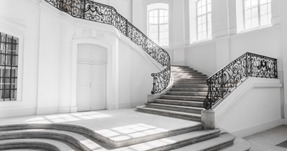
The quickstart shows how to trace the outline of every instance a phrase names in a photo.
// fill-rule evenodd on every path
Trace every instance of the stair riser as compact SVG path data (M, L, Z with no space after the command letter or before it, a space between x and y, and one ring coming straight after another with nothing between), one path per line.
M179 81L174 81L175 86L176 85L185 84L206 84L206 81L203 81L193 80L191 81L183 81L177 82Z
M182 140L184 141L177 142L173 144L167 145L154 149L152 150L155 151L168 151L176 149L187 146L193 144L204 141L206 140L215 138L219 136L219 133L212 133L212 134L201 136L197 138Z
M188 113L201 114L201 110L199 109L200 110L192 109L188 109L177 107L163 106L159 106L150 104L146 104L146 107L157 109L169 110L183 112Z
M200 122L201 120L201 118L192 116L185 115L175 114L170 113L166 112L162 112L151 110L147 110L140 108L139 108L136 110L141 112L153 114L165 116L169 117L182 119L194 121Z
M205 150L208 151L218 151L219 150L230 146L233 145L234 141L235 140L232 140L227 142L219 144L218 144L215 146L211 148Z
M26 142L17 142L19 143L14 143L0 144L0 150L8 150L25 149L35 149L42 150L57 151L61 151L60 149L55 146L51 144L46 143L34 142L33 143L29 142L28 143Z
M1 134L0 136L0 140L16 139L20 139L37 138L42 138L49 139L58 140L62 141L66 143L74 146L74 148L78 148L83 151L89 151L91 150L84 145L78 140L74 138L71 136L63 134L56 133L42 132L20 132L18 133L13 133Z
M207 94L207 92L173 92L171 91L166 94L168 95L174 95L189 96L206 96Z
M173 85L173 88L207 88L209 87L205 84L189 84L191 85L186 84L182 84L180 85Z
M191 92L189 91L196 92L207 92L208 90L208 88L173 88L169 91L188 91Z
M187 102L182 102L172 101L174 102L166 101L154 101L157 103L165 104L169 105L173 105L186 106L195 107L199 107L203 108L203 103L199 103Z
M196 97L198 96L179 96L167 95L163 95L165 96L161 96L161 99L177 100L192 101L196 101L200 102L204 101L205 97L203 96L202 96L199 98Z

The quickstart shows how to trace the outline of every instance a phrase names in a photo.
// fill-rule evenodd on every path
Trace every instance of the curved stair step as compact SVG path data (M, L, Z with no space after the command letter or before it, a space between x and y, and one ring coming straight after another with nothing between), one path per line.
M196 121L200 122L201 120L201 115L190 113L186 113L182 112L174 111L159 109L150 108L143 106L139 106L138 108L137 106L137 111L140 111L141 112L154 114L166 116L174 118L178 118L187 120Z
M163 99L155 99L156 104L157 103L164 104L175 105L186 106L195 107L199 107L203 108L203 102L197 101L193 101L179 100Z
M140 144L135 145L124 148L117 149L114 151L148 151L152 150L153 151L167 151L175 149L189 145L199 142L217 137L219 136L220 131L219 129L215 129L213 130L206 130L196 131L179 135L165 138Z
M174 151L217 151L224 148L228 147L232 145L235 138L234 136L228 133L221 133L219 137L211 139L204 141L191 145L181 148L180 148Z
M13 139L11 140L4 140L0 141L0 150L10 150L16 151L16 150L20 151L29 150L40 150L59 151L80 151L82 150L76 149L62 142L54 140L46 139Z
M72 149L77 149L77 148L82 151L89 151L98 149L102 147L93 141L86 137L82 135L76 133L65 131L54 130L34 129L30 129L28 130L20 130L8 131L4 131L0 132L0 142L3 140L23 139L36 139L36 138L40 139L44 139L57 140L63 142L68 145L72 147L74 148Z
M165 104L153 103L148 103L147 102L146 107L160 109L169 110L182 112L191 113L197 114L201 114L201 112L203 109L204 108L192 107L185 106L169 105Z
M222 151L249 151L251 147L250 143L245 140L240 138L236 138L234 141L234 144L232 146L219 150Z

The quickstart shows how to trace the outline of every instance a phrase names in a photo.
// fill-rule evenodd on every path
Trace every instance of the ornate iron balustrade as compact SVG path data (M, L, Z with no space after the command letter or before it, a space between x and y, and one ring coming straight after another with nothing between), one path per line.
M207 80L208 89L208 93L204 102L204 108L208 110L215 107L219 102L227 96L239 85L249 77L272 78L278 78L277 67L277 59L248 52L247 52L211 76Z
M116 11L116 9L111 6L95 2L91 0L45 0L45 1L61 11L65 12L73 17L87 20L100 23L111 25L118 29L121 33L128 37L129 39L140 47L148 54L164 67L164 69L158 73L152 73L151 75L153 78L153 88L151 92L152 94L159 93L166 89L169 83L171 71L170 70L170 57L167 51L162 48L145 35L125 18Z

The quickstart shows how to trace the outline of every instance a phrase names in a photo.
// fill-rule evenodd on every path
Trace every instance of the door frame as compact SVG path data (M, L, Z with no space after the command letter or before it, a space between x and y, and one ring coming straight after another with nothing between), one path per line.
M78 39L74 39L72 42L72 79L71 83L72 83L71 93L70 112L77 112L77 59L78 45L82 44L86 44L97 45L106 48L107 53L106 74L106 108L109 109L114 109L119 108L118 95L118 75L114 73L116 72L114 71L118 71L118 65L117 58L118 52L116 39L114 42L110 41L112 43L107 43L98 39L99 38L80 38Z

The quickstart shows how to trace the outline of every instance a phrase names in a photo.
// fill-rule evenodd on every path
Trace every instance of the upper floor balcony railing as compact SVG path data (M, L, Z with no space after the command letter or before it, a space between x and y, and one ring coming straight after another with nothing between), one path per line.
M125 18L117 12L117 10L111 6L95 2L91 0L45 0L45 1L61 11L62 11L74 17L100 23L111 25L118 29L121 33L128 37L129 39L140 47L148 54L165 68L158 73L152 73L151 75L153 78L153 87L151 92L152 94L159 93L166 89L169 84L171 75L170 66L170 57L167 51L162 48L154 42Z

